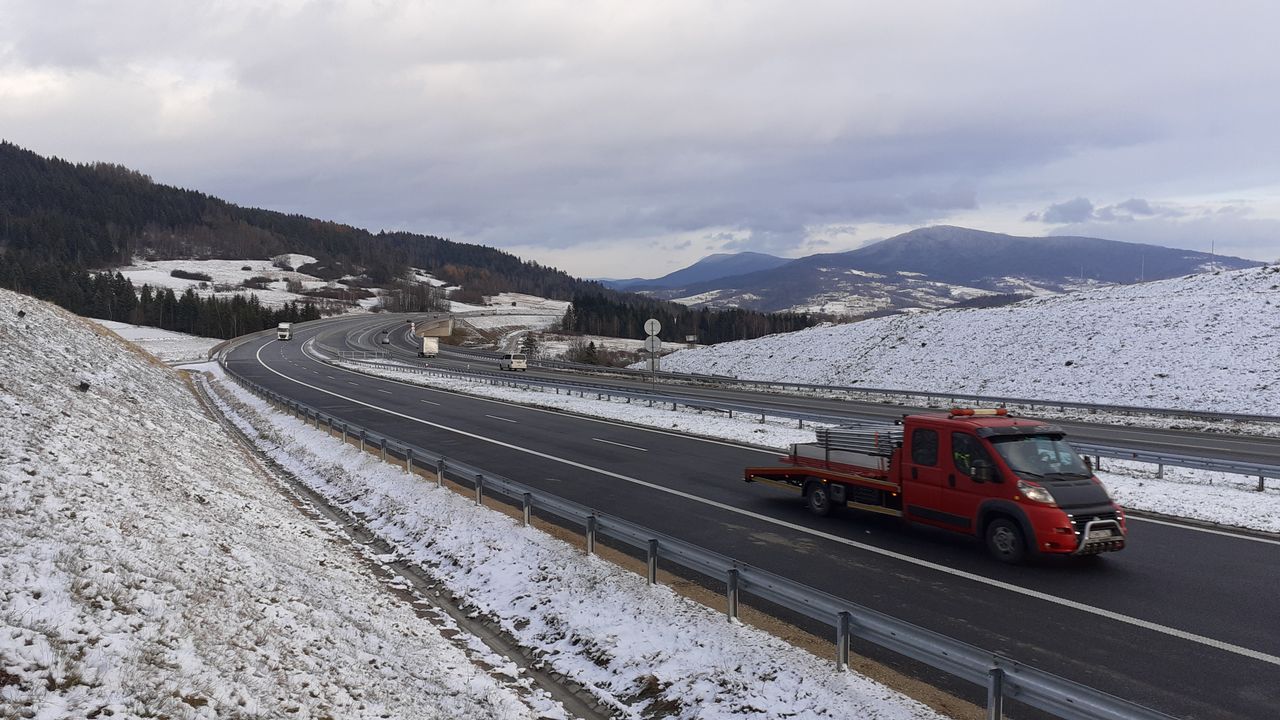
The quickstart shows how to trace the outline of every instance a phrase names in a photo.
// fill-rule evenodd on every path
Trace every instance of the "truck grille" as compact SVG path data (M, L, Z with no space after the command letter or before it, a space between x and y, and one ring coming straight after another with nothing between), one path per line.
M1096 520L1107 520L1118 521L1118 514L1114 511L1107 511L1107 512L1073 515L1069 515L1074 529L1077 535L1081 533L1089 522Z

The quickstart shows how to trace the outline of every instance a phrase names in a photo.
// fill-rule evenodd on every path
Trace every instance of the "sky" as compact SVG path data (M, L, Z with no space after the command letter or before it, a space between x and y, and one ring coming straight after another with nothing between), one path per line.
M699 1L608 2L585 0L186 2L0 0L0 138L48 156L125 164L167 184L196 189L238 203L343 222L373 230L408 230L497 247L587 277L657 277L714 252L758 251L789 257L853 249L919 226L949 224L1029 236L1072 234L1165 245L1269 261L1280 260L1279 62L1273 45L1280 5L1262 2L1001 2Z

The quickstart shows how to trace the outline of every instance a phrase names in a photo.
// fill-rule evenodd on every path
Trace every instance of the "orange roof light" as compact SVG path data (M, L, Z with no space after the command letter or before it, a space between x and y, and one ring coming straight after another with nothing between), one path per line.
M961 416L1007 416L1008 412L1006 408L990 408L986 409L964 408L955 407L950 410L950 416L954 417Z

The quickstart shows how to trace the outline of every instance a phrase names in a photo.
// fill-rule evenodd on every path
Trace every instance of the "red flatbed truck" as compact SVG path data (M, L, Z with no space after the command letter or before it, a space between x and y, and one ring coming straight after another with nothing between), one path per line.
M948 413L907 415L896 425L819 428L816 443L795 444L780 467L751 467L743 470L746 482L764 482L799 492L813 513L826 516L834 506L846 506L980 537L997 559L1018 563L1031 554L1092 555L1124 549L1127 533L1124 513L1095 477L1089 464L1065 440L1065 432L1056 426L1007 415L1004 409L980 410L957 408Z

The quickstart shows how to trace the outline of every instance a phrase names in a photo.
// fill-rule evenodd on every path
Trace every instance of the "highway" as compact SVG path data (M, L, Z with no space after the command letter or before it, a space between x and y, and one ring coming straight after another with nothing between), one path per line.
M361 316L299 325L292 343L263 338L240 344L228 356L228 369L278 392L394 438L436 450L457 459L770 570L891 615L1179 717L1200 718L1275 718L1280 696L1280 541L1134 519L1127 550L1104 557L1005 566L989 558L980 543L931 530L902 528L891 519L848 512L818 519L807 514L797 498L768 487L742 483L740 469L774 456L760 449L540 410L374 378L324 365L301 352L305 341L323 332L327 344L374 347L377 330L404 323L393 316ZM1272 441L1246 441L1236 448L1231 437L1207 436L1225 452L1265 454ZM977 691L922 672L926 679L977 698ZM824 402L750 394L752 402ZM1176 442L1168 435L1139 431L1153 442ZM400 351L407 352L408 338L399 338ZM852 403L828 403L851 411Z

